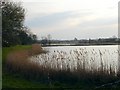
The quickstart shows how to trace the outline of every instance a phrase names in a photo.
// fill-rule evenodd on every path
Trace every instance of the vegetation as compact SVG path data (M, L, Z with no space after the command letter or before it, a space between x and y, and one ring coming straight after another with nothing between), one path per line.
M31 33L28 28L24 25L25 15L25 10L21 5L20 3L17 3L9 1L4 1L6 2L2 2L1 6L2 10L2 45L3 47L17 45L21 45L22 43L22 45L34 43L36 41L37 37L37 36Z
M67 52L63 51L55 50L49 53L44 54L39 56L34 56L30 59L34 62L40 62L40 65L44 65L44 67L48 67L52 69L61 70L70 70L71 72L77 70L81 69L83 70L92 71L90 72L95 71L101 71L101 70L109 74L114 74L114 76L117 72L117 68L118 64L116 63L114 59L113 61L113 57L111 56L108 58L104 57L110 55L112 54L110 53L117 55L119 52L116 50L110 51L106 49L104 50L97 50L91 49L89 50L85 48L76 48L78 49L71 50Z
M40 43L43 47L44 46L51 45L51 40L52 36L49 34L48 33L47 37L42 37L42 41L41 39Z
M36 60L31 62L29 58L28 60L28 56L35 55L42 52L38 52L42 50L38 45L34 45L30 46L18 46L6 48L3 48L3 53L4 51L6 55L3 54L3 57L7 60L3 62L5 62L3 65L4 69L3 76L3 88L22 88L20 87L26 88L32 88L30 87L41 88L72 88L87 89L89 88L94 89L98 86L104 84L113 82L119 79L117 77L113 75L111 70L111 74L109 74L105 72L101 69L101 71L93 71L93 72L85 70L86 69L80 68L71 72L70 69L64 70L60 70L58 67L57 71L55 68L53 69L46 65L48 65L49 64L44 65L46 64L41 65L37 62L36 64L35 62ZM118 84L114 86L109 86L115 89L119 87L119 84ZM31 86L29 87L29 83ZM37 59L37 56L33 56L36 57ZM52 63L51 60L50 62ZM12 49L12 53L11 51ZM45 55L44 53L43 55Z
M106 38L92 39L86 40L88 39L80 39L74 38L74 40L50 40L50 44L48 43L48 39L46 38L42 38L42 40L38 40L38 43L42 44L43 46L47 45L54 46L67 46L65 45L70 46L82 46L97 45L119 45L120 43L120 38L117 38L114 37L110 38Z
M9 88L15 88L13 89L18 88L22 88L20 89L24 88L22 89L27 88L25 89L29 88L27 89L32 88L30 89L35 88L75 88L76 86L81 88L85 87L84 84L80 83L82 84L78 84L74 85L71 87L71 85L63 83L57 82L59 81L51 82L51 84L48 82L44 82L40 80L41 81L35 80L34 80L35 78L34 77L30 79L24 77L26 76L23 76L23 71L21 74L20 71L16 72L14 71L13 73L13 70L16 70L15 66L14 68L13 66L12 70L7 68L6 69L7 55L8 57L11 52L18 52L20 51L21 53L21 50L26 50L30 51L28 50L32 49L32 46L28 45L27 46L19 45L18 46L10 47L4 47L3 50L3 70L2 74L3 78L3 85L2 83L3 87L3 90L5 90ZM34 74L30 73L26 75L29 76L29 75L31 76ZM13 58L17 61L18 57ZM22 59L21 61L20 59L21 63L18 63L21 64L22 63ZM18 64L17 63L18 62L14 63L14 64ZM36 68L32 67L30 67L34 69ZM34 48L36 45L33 45ZM11 64L13 65L12 62Z
M2 58L3 66L2 64L3 68L3 72L2 73L3 81L2 82L3 86L3 90L6 88L39 88L37 87L41 88L44 87L44 88L49 86L50 85L39 83L41 82L36 82L28 80L27 80L23 77L21 76L19 72L17 73L13 73L9 72L7 68L6 69L6 64L7 56L12 52L21 52L23 50L24 51L25 50L29 51L30 50L34 50L35 48L33 47L37 46L38 47L38 45L31 45L33 46L29 45L24 45L26 46L22 45L16 45L18 46L10 47L3 47L3 48L2 52L3 50ZM41 47L37 48L40 49ZM34 54L36 53L35 51ZM16 60L17 62L17 57Z

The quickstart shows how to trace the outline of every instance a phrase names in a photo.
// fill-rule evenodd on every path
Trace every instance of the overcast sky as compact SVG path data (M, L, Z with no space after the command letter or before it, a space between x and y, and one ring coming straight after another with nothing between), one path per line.
M116 36L118 35L118 1L120 0L33 0L13 0L16 1L20 1L24 2L22 4L23 6L26 10L26 18L25 23L30 29L33 33L37 34L39 40L42 36L46 36L51 33L52 39L74 39L75 37L79 39L99 38L100 38Z

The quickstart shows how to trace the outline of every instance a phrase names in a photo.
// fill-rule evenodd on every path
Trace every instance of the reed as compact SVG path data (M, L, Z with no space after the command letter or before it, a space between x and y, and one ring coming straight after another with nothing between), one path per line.
M9 72L22 74L23 76L30 79L30 78L35 76L39 74L38 73L42 72L43 69L42 66L41 66L37 63L33 63L28 60L29 57L33 55L38 55L36 54L44 53L44 51L40 45L34 44L30 50L21 50L12 52L8 54L6 62L6 68Z
M63 51L55 51L52 53L41 53L45 51L38 45L32 45L32 49L30 50L19 51L10 53L7 58L6 65L8 70L13 73L19 73L25 77L26 78L31 80L35 80L45 82L57 81L64 82L69 82L73 83L83 81L88 82L99 83L109 82L113 80L116 80L118 77L117 67L116 67L112 64L108 64L104 63L104 53L101 51L96 52L94 49L90 51L88 51L85 49L72 50L68 53ZM98 57L100 58L99 62L97 61L99 64L96 65L96 58ZM90 56L88 57L89 54L91 54L91 58ZM41 55L38 55L39 54Z
M107 59L105 63L105 56L107 51L106 50L103 52L99 50L98 51L98 52L94 50L88 51L85 49L81 49L81 48L78 50L72 50L68 53L67 53L63 51L55 51L52 53L47 53L42 55L36 56L34 56L29 59L33 62L39 62L39 65L43 65L43 67L50 68L48 69L54 71L54 73L52 73L50 72L52 71L48 71L48 72L52 74L50 74L53 80L59 77L59 79L63 78L62 75L65 78L69 78L69 76L76 78L77 82L79 80L98 80L98 81L102 79L107 80L112 80L116 78L118 78L118 73L116 65L114 61L111 63L106 62L108 61ZM96 61L96 60L99 56L99 61ZM91 57L88 58L88 57L91 53ZM98 64L95 63L98 62ZM54 79L53 78L54 76Z

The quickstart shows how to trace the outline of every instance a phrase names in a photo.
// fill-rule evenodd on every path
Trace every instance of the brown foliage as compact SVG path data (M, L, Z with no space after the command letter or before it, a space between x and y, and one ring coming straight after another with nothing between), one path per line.
M30 77L35 74L36 74L36 76L39 71L43 71L41 69L41 66L34 62L34 63L29 60L28 58L33 55L39 54L43 52L43 50L41 46L37 44L36 44L32 45L32 46L31 50L22 50L9 53L9 55L7 57L6 64L7 70L11 71L9 72L14 72L14 73L18 72L21 73L27 77L29 74Z

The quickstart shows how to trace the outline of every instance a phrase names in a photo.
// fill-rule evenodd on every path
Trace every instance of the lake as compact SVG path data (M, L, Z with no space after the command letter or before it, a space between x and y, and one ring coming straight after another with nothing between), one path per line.
M57 46L53 47L51 46L42 48L47 51L49 52L45 54L41 54L36 56L31 57L31 61L36 62L45 67L48 67L52 69L61 70L65 70L70 69L72 71L76 70L80 68L93 71L96 70L98 70L102 68L104 70L111 70L117 72L118 68L118 56L120 53L120 51L118 49L118 45L103 45L105 46L100 45L98 46Z

